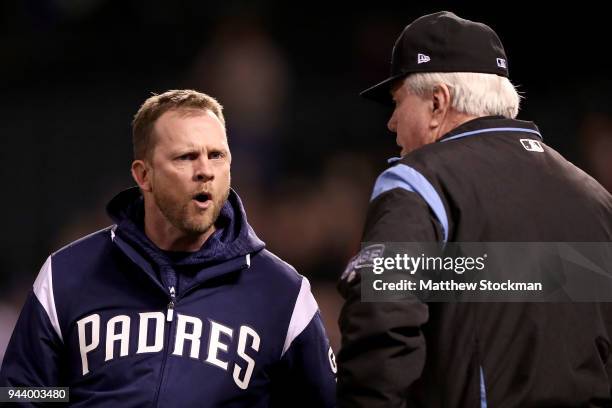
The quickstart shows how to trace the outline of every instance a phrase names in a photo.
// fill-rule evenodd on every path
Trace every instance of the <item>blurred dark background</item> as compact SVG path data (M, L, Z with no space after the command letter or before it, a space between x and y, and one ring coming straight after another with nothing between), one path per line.
M445 9L492 26L501 38L508 54L511 79L525 96L519 118L537 122L547 142L612 190L612 70L608 14L585 2L536 10L533 2L400 2L384 1L357 3L257 1L1 0L0 5L0 138L2 233L0 237L0 358L26 294L47 256L70 241L110 224L103 207L117 191L133 185L129 171L131 159L131 118L146 97L169 89L192 88L214 95L224 106L233 156L233 184L243 198L251 224L270 249L288 261L311 280L335 348L338 344L336 321L341 301L333 286L345 263L357 250L369 195L376 175L387 165L385 159L398 153L393 136L385 129L389 111L357 96L358 92L388 75L391 46L405 25L420 15Z

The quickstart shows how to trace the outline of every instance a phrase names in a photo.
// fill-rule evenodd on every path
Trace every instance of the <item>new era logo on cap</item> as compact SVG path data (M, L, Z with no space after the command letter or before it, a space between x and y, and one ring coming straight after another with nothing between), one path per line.
M497 58L497 66L501 68L507 69L507 67L506 60L502 58Z
M430 57L424 54L419 53L417 56L417 62L418 64L425 63L430 61Z

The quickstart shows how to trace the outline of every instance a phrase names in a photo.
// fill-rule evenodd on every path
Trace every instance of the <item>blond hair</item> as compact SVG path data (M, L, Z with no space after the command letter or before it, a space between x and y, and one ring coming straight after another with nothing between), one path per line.
M166 112L173 110L177 110L189 114L200 111L211 111L220 121L225 127L225 120L222 111L222 107L215 98L200 92L193 90L170 90L159 95L155 94L146 100L135 115L132 124L132 136L134 159L139 160L149 158L154 146L153 128L156 121Z

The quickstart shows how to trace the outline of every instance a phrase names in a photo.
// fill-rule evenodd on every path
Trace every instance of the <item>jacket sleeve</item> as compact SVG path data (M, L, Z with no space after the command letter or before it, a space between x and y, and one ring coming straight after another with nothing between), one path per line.
M310 287L306 278L302 278L302 286L294 309L286 338L282 357L272 382L271 407L336 407L336 361L323 325L316 301L310 291Z
M33 290L29 294L15 327L8 345L0 371L0 386L6 387L27 386L31 387L40 386L60 386L60 370L61 352L63 345L55 308L53 293L51 263L51 258L48 258L34 284Z
M405 407L410 387L420 376L425 363L426 345L421 328L428 320L428 306L415 298L411 301L393 302L361 302L361 277L356 262L350 262L337 287L345 300L339 320L342 342L338 358L338 402L340 407ZM370 204L362 242L436 242L442 240L442 231L427 203L416 193L396 187L376 197Z

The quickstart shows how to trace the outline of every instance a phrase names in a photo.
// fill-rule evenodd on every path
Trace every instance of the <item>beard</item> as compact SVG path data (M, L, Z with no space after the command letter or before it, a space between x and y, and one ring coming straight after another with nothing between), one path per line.
M157 206L168 221L175 227L183 232L187 235L201 235L207 233L213 227L217 220L221 210L229 195L229 185L221 195L215 194L212 199L212 205L206 209L201 209L194 205L192 197L188 197L185 201L180 201L174 196L163 191L159 191L153 194L154 199Z

